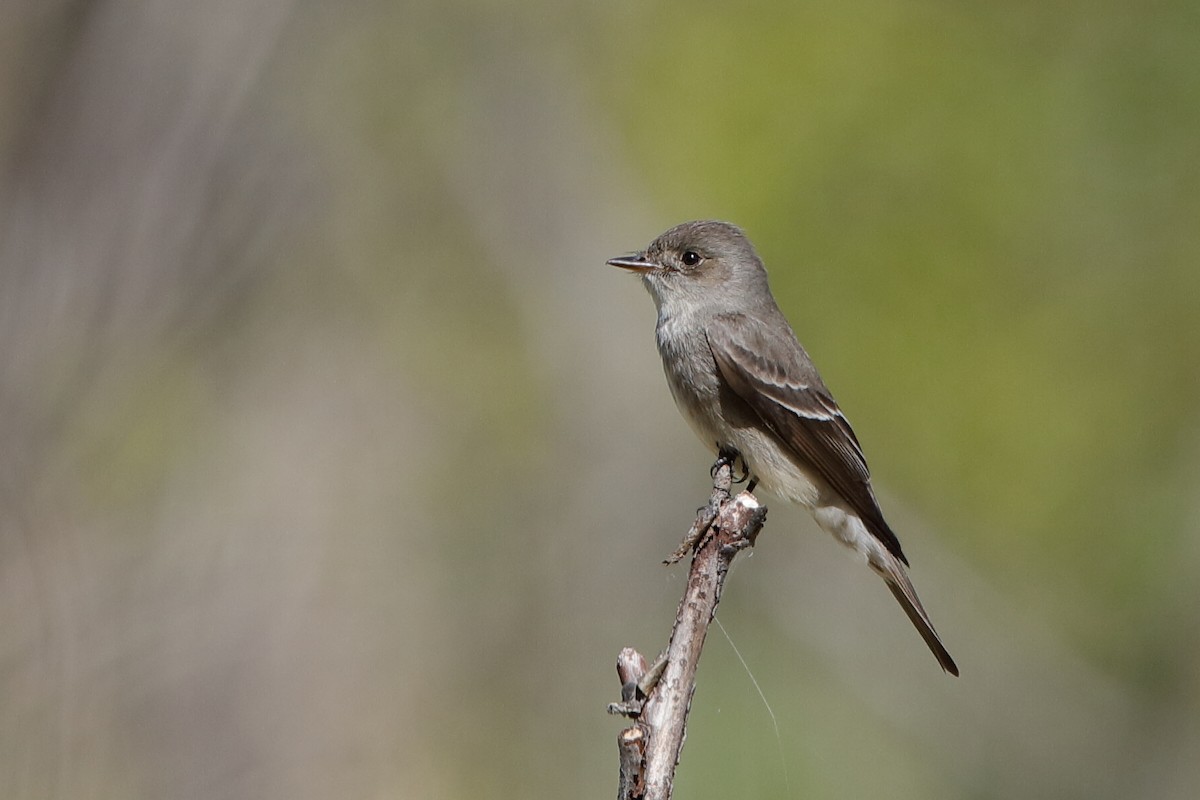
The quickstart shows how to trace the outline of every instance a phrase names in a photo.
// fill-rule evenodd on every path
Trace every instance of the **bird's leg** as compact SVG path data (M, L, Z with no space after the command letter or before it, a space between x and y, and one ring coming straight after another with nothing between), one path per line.
M714 479L722 466L729 465L731 472L731 482L735 484L749 481L747 491L752 492L758 481L757 477L752 475L747 460L734 448L720 446L718 450L718 457L710 473ZM739 460L741 464L739 476L738 464Z
M726 466L730 468L731 476L735 474L737 461L741 459L744 467L745 461L738 451L728 446L718 445L718 452L717 459L710 471L710 476L715 480L720 469ZM735 477L733 482L739 482Z

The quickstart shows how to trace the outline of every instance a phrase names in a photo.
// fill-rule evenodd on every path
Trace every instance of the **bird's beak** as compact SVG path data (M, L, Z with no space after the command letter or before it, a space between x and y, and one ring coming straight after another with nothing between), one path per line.
M627 256L610 259L606 263L613 266L640 273L647 273L661 268L661 265L647 259L645 255L640 253Z

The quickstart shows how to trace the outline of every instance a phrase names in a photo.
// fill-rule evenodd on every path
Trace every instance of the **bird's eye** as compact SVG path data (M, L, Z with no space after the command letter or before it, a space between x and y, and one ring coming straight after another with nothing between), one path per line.
M693 251L684 251L681 257L681 262L686 266L693 267L699 264L702 260L700 255Z

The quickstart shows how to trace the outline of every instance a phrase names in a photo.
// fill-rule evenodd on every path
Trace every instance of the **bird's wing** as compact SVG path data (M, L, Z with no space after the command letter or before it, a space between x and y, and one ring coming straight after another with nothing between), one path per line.
M794 336L774 332L771 328L738 313L718 316L706 329L709 346L722 377L793 454L809 466L846 501L872 534L899 560L907 565L898 540L886 522L870 486L867 463L854 432Z

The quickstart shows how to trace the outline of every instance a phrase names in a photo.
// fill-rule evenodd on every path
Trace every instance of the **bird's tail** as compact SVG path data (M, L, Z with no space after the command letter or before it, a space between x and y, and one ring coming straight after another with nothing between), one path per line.
M885 581L893 594L944 670L954 676L959 676L959 669L941 641L919 599L903 565L893 559L886 566L872 565Z

